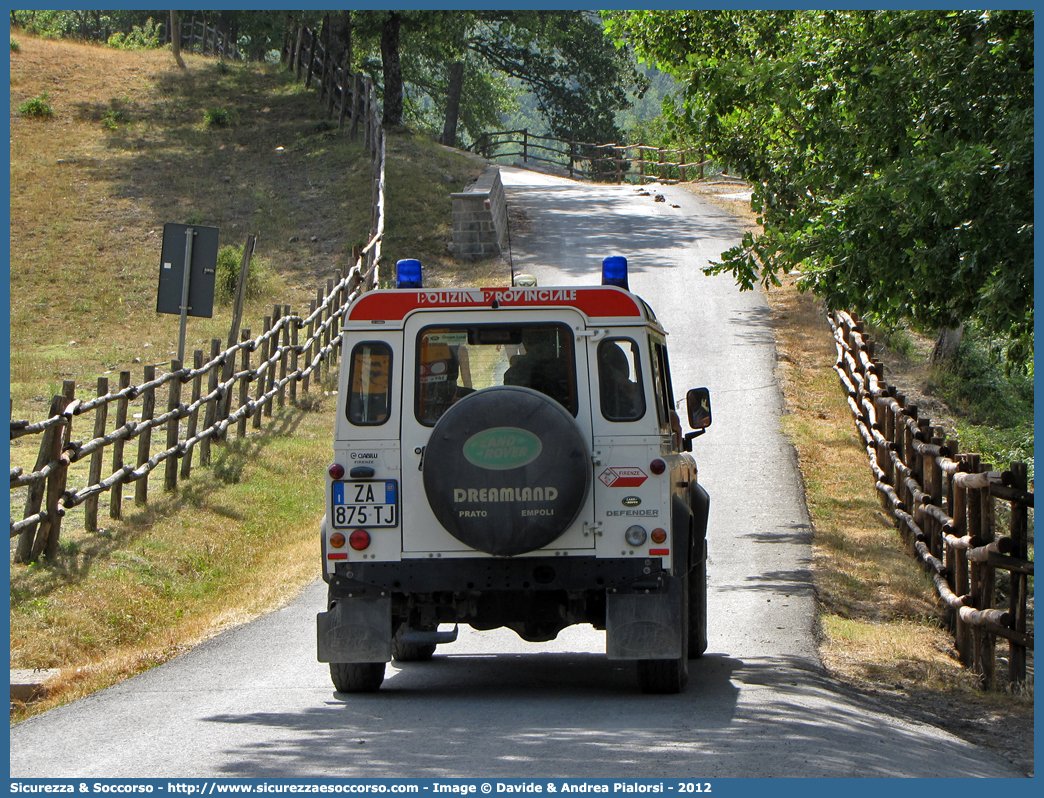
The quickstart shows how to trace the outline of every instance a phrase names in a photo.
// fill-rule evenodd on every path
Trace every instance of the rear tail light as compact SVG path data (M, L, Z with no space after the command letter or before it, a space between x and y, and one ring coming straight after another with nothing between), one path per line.
M666 468L666 465L664 461L660 459L654 459L650 464L650 469L654 475L658 475L663 474Z
M338 463L334 463L329 466L328 471L330 477L334 480L339 480L343 478L345 473L344 467Z
M334 548L340 548L344 546L346 542L345 536L342 533L338 532L330 535L329 542L330 546Z
M665 530L661 528L657 528L652 531L650 537L652 542L656 544L660 544L665 542L667 535Z
M349 543L352 548L357 551L365 550L371 544L371 538L368 532L362 529L354 530L349 537Z

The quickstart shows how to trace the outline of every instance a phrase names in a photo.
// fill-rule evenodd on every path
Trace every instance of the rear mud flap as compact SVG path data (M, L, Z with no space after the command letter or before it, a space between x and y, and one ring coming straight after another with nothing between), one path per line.
M362 662L386 662L391 660L391 596L379 597L363 597L338 599L328 611L317 615L317 658L319 662L345 663Z
M606 652L609 660L676 659L682 657L684 616L682 603L683 599L682 580L671 578L667 593L657 594L622 594L610 592L607 596L606 617Z

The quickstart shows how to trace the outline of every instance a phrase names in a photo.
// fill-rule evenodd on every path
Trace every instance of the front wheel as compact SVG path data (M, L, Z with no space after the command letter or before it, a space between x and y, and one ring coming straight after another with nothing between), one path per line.
M377 663L330 663L329 667L332 681L337 691L343 693L357 693L374 692L378 690L383 682L385 674L385 662Z
M642 660L637 661L637 673L639 686L643 693L658 694L677 694L685 689L688 679L689 642L690 625L689 621L690 599L689 594L690 586L688 573L680 579L682 591L681 603L682 615L680 624L682 637L681 656L674 659Z

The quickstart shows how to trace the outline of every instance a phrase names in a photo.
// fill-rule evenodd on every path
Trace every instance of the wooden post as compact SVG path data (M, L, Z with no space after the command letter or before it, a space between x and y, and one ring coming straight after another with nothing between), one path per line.
M1028 574L1012 572L1010 610L1013 620L1013 629L1018 632L1027 633ZM1012 500L1011 505L1011 526L1010 535L1012 543L1011 557L1024 560L1028 558L1028 514L1026 505ZM1027 677L1027 656L1025 647L1010 641L1009 648L1009 679L1012 685L1025 684ZM1013 487L1020 491L1026 491L1028 486L1028 469L1026 463L1012 463L1010 469L1013 479Z
M34 472L38 472L50 463L58 459L61 453L64 428L64 423L58 423L46 429L43 434ZM38 523L32 525L21 532L14 557L14 563L28 563L34 561L33 552L38 530L42 528L42 524ZM35 515L40 512L46 492L46 480L38 480L28 485L28 493L23 518ZM53 418L62 414L69 403L64 396L54 395L47 418Z
M241 350L241 370L242 376L240 384L239 401L239 407L243 409L249 402L249 385L251 377L250 356L250 350L248 346L244 346ZM237 423L237 436L241 439L246 436L247 417L245 414ZM244 343L252 339L250 329L244 329L241 333L241 339Z
M350 137L351 141L356 141L358 137L359 126L359 122L362 110L361 84L360 75L357 71L353 76L352 103Z
M328 278L324 295L324 299L330 299L323 314L323 320L325 325L323 334L322 345L325 353L322 370L325 379L329 379L331 368L331 361L329 352L332 336L332 326L333 303L332 299L333 289L333 280Z
M168 414L179 409L181 397L181 380L180 376L169 381L169 388L167 410ZM175 490L177 486L177 471L178 465L176 455L166 458L165 465L165 489L169 491ZM166 450L178 445L179 437L180 420L176 416L167 420ZM176 359L171 361L171 374L175 374L182 370L182 361Z
M258 404L252 420L254 429L260 429L264 410L264 404L262 400L267 382L268 369L261 371L262 367L265 367L268 359L269 343L269 334L272 322L271 316L265 316L264 321L263 334L261 338L261 350L256 377L258 381L255 400Z
M332 98L332 92L326 83L329 76L330 56L330 14L326 13L322 25L320 38L322 51L321 67L319 80L320 86L319 91L321 101L325 92L329 92Z
M982 647L980 657L983 668L983 687L987 690L994 690L996 686L996 634L985 630L980 639ZM985 546L995 540L994 519L994 501L987 487L981 491L981 501L980 506L982 518L980 536ZM996 575L995 567L984 563L980 591L983 609L994 608L996 603L995 579ZM992 471L992 465L980 463L980 471Z
M117 520L121 518L123 482L119 481L114 484L110 491L110 518ZM117 400L117 406L115 428L119 429L126 425L129 403L128 397L124 396ZM123 454L126 440L122 438L113 442L113 473L123 468ZM120 371L119 393L130 387L130 371Z
M524 162L528 162L528 128L524 128L522 132L523 134L523 158Z
M89 532L96 532L98 528L97 521L99 498L97 493L85 499L85 510L84 529ZM103 447L95 451L91 456L89 469L88 486L96 485L100 481L104 455ZM93 439L104 437L107 421L108 402L100 404L95 413L95 423L93 433ZM97 388L97 396L102 397L108 394L108 377L98 377Z
M289 385L289 398L292 406L296 406L297 400L297 385L300 377L299 372L299 364L298 339L299 339L297 319L294 319L291 325L291 374L294 376Z
M217 421L218 411L226 406L223 398L209 401L206 405L206 410L204 418L204 429L210 429ZM200 441L200 464L204 466L209 465L211 461L211 446L213 435ZM221 376L219 368L215 366L209 373L208 384L208 395L213 393L217 389ZM216 361L220 353L221 341L217 338L211 339L210 362ZM231 401L231 389L228 393L229 401ZM234 367L234 353L231 358ZM227 410L222 416L227 416Z
M194 350L193 365L194 376L190 404L195 405L200 399L202 395L202 376L201 371L204 361L204 354L202 350ZM196 407L188 416L186 435L186 440L190 440L196 435L200 408ZM192 465L193 448L190 444L183 456L180 475L182 479L189 479ZM211 370L212 375L216 370Z
M316 50L319 40L314 30L310 30L310 44L305 83L306 88L310 88L311 79L313 75Z
M704 171L705 151L701 148L698 155L699 159L699 170L698 175L700 180L703 180L705 175Z
M569 141L569 177L572 179L574 176L575 152L575 142ZM483 134L484 136L487 134Z
M276 382L279 353L279 339L280 335L279 326L282 310L281 305L277 304L273 310L271 331L268 354L269 363L265 381L265 394L271 394ZM264 416L272 417L273 397L269 396L265 403Z
M350 52L346 48L343 64L341 71L340 92L340 103L338 111L338 129L343 131L348 103L348 83L350 75Z
M295 74L295 80L300 81L301 73L301 56L304 32L304 26L298 28L292 64Z
M69 466L69 454L63 451L64 444L69 442L71 434L71 417L65 424L57 426L53 452L53 469L46 479L45 517L40 525L32 551L31 561L36 562L41 555L52 561L57 558L60 534L61 520L65 512L58 506L66 488ZM68 406L75 398L75 381L65 380L63 384L62 408L59 412L63 413Z
M285 407L285 401L286 387L284 381L286 379L289 354L289 345L290 339L289 328L292 323L289 305L284 305L282 311L283 327L280 336L282 350L280 355L279 378L281 386L278 395L278 407L281 409Z
M953 487L953 504L951 516L955 520L956 528L953 534L957 537L963 537L968 532L968 523L967 488L956 484ZM974 666L974 653L971 627L961 619L957 613L955 636L955 642L961 663L966 667ZM955 556L954 571L954 593L959 596L971 595L969 567L966 550L960 548L954 552Z
M309 309L309 318L306 336L304 367L308 369L314 356L313 349L313 341L315 325L313 316L317 306L315 300L310 300ZM302 387L303 393L308 393L310 377L310 373L303 375Z
M150 386L143 393L143 401L141 417L141 431L139 437L137 469L150 460L151 435L151 428L150 423L154 417L155 399L155 388ZM147 505L148 482L149 474L145 473L135 484L135 503L139 506ZM144 370L144 382L148 383L155 380L156 370L155 365L145 365Z

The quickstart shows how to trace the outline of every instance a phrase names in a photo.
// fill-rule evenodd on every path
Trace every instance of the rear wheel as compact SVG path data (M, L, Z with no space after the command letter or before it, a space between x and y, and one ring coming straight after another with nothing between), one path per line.
M681 603L682 609L681 627L682 639L681 656L675 659L641 660L637 661L637 674L640 688L644 693L659 694L677 694L684 690L688 681L689 639L690 624L689 619L690 600L689 595L689 576L685 575L681 580L683 594Z
M398 626L392 640L392 655L395 660L401 662L410 662L427 661L431 659L436 649L436 644L411 644L402 642L402 637L408 627L407 622L402 622ZM424 629L420 631L435 631L435 629Z
M385 673L385 663L330 663L329 667L332 681L337 691L343 693L360 693L377 691L383 682Z

